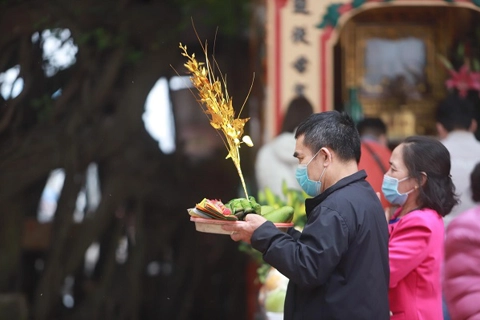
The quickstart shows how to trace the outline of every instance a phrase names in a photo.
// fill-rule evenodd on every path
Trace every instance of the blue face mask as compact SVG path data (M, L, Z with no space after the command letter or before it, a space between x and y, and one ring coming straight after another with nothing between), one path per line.
M318 151L307 164L301 164L297 167L296 172L296 177L297 181L302 188L309 196L314 197L320 194L322 185L321 181L320 181L324 174L327 167L325 167L320 177L319 181L313 181L308 178L308 173L307 168L310 162L317 156L320 151Z
M400 180L394 178L387 175L384 175L382 186L382 191L387 201L391 204L401 206L405 203L407 199L409 194L415 190L415 188L403 194L399 193L398 188L398 184L403 181L404 181L410 178L406 177Z

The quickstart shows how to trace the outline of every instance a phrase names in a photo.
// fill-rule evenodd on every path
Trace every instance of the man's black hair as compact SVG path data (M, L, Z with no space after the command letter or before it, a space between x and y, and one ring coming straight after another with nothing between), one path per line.
M331 149L344 161L355 159L358 164L361 153L361 146L359 134L351 117L346 113L341 113L337 111L325 111L327 112L315 113L306 118L298 127L295 133L295 139L304 134L304 143L314 154L323 147L327 147Z
M365 135L372 135L378 137L382 135L386 135L387 131L387 128L384 122L379 118L372 117L368 117L363 119L357 124L357 129L361 137Z
M470 179L472 195L472 200L475 202L480 202L480 162L478 162L471 174Z
M449 132L458 129L465 130L469 129L474 118L474 107L473 103L469 100L461 97L456 94L451 94L444 99L445 100L440 101L437 107L436 117L436 121L443 125L444 128Z

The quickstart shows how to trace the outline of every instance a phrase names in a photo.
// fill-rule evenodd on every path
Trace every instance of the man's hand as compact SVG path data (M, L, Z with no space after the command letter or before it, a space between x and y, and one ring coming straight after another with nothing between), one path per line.
M232 240L237 241L243 241L249 244L251 243L251 238L254 231L267 220L260 215L256 214L247 214L243 222L239 221L238 223L227 225L222 226L223 229L231 232L231 236Z

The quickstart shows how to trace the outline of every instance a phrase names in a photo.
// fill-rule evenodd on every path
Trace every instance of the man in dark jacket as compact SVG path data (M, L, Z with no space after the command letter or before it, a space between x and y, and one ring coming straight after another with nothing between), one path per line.
M299 161L296 177L303 190L313 198L306 200L307 223L301 233L291 227L287 233L280 232L274 225L259 215L249 214L246 218L247 223L223 228L232 232L231 239L245 241L261 252L265 261L289 278L284 315L285 320L335 319L350 320L389 320L388 292L389 276L388 245L388 231L386 219L380 201L368 182L364 171L358 171L357 166L360 156L360 139L351 117L334 111L312 114L298 126L296 133L296 145L294 155Z

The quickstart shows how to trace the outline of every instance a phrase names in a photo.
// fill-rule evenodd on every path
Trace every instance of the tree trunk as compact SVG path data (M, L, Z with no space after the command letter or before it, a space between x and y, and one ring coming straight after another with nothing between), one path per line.
M216 150L200 162L191 161L181 146L171 155L164 155L145 129L142 117L147 97L157 79L175 74L170 65L179 66L182 75L184 60L178 47L179 42L198 48L196 35L191 29L190 14L180 18L181 11L205 5L194 1L141 1L99 2L87 0L68 4L58 1L20 2L7 1L0 5L0 73L19 64L24 84L22 92L16 99L0 99L0 206L2 213L0 217L0 292L18 292L27 299L31 317L37 320L52 319L219 319L244 320L245 288L244 272L246 259L229 237L196 232L186 210L205 197L228 200L238 195L239 179L232 162L224 160L225 150ZM25 218L35 217L43 188L50 171L63 167L66 175L51 230L49 246L42 252L25 252L22 247ZM236 97L236 108L241 106L251 82L251 73L246 73L248 48L244 39L219 36L217 54L224 73L228 73L230 95ZM41 42L32 41L34 33L68 27L78 48L75 63L48 78L43 71L44 60ZM84 187L86 167L95 162L100 170L101 202L94 212L89 212L81 223L72 222L79 191ZM97 264L98 275L86 275L83 269L86 249L94 242L101 242L100 258ZM62 304L65 277L75 278L75 305L71 310ZM214 41L215 27L207 27L194 18L202 40ZM128 238L128 257L124 263L117 262L118 239ZM202 10L210 17L225 17L221 11L227 3L219 1L213 6ZM245 148L244 167L248 180L251 170L249 150ZM31 267L32 261L46 261L43 271ZM51 98L60 88L62 94L57 98ZM31 258L28 263L22 259L27 253ZM249 116L247 107L241 117Z

